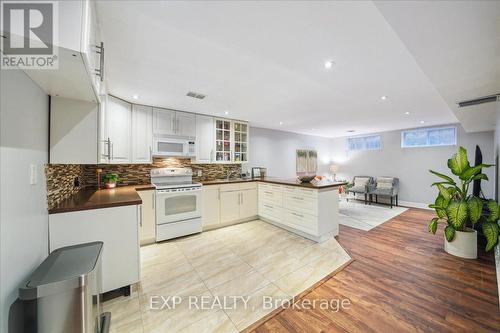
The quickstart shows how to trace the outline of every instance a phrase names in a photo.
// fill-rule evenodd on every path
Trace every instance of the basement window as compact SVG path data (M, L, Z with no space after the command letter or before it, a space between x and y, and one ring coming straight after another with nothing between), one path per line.
M457 144L457 129L454 125L449 127L429 128L422 128L418 129L406 130L401 132L401 148L424 147L445 146Z
M369 135L371 136L366 136L348 137L347 141L348 145L347 149L350 151L374 150L381 150L381 139L380 135Z

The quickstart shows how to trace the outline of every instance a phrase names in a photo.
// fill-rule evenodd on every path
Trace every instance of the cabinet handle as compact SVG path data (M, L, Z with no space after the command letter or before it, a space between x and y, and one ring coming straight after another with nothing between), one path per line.
M178 135L180 131L179 130L179 126L180 128L179 123L179 119L176 119L176 132Z
M100 55L99 60L99 67L98 69L94 69L95 73L95 74L99 76L101 82L104 81L104 46L102 41L100 44L95 46L96 50L96 53Z
M269 191L264 191L264 193L272 195L273 193Z
M152 191L152 208L154 211L155 207L155 193L156 192Z
M295 196L292 198L299 200L304 200L304 198L299 197L295 197Z
M172 117L171 124L171 128L173 133L174 133L176 132L175 127L175 119L176 118Z
M241 198L241 205L243 205L243 193L240 194Z
M267 205L264 204L264 206L268 208L273 209L274 207Z
M111 142L110 141L111 153L110 151L111 156L111 160L114 160L114 144Z
M143 225L142 216L142 205L139 205L139 217L140 227L144 226Z
M212 149L210 153L210 162L213 162L214 158L214 150Z
M303 215L292 212L293 215L303 218L304 216Z
M152 148L153 147L149 146L149 151L150 159L151 163L153 159L152 158Z

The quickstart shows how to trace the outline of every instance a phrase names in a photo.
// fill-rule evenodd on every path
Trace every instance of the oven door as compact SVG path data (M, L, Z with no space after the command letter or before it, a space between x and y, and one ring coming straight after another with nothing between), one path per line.
M160 138L155 138L154 143L153 154L156 156L183 156L187 155L187 144L185 140L170 139Z
M186 188L162 190L157 190L156 195L156 225L175 222L201 217L201 196L202 190L200 186L196 188Z

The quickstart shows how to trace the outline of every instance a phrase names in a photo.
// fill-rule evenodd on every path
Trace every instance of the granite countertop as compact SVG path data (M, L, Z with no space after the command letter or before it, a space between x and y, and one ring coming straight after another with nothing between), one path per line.
M63 213L67 212L87 210L104 208L121 206L142 204L142 200L136 191L145 190L150 190L156 188L151 184L142 184L140 185L134 185L122 186L112 189L104 189L98 190L95 188L85 188L68 198L62 201L53 208L49 209L49 214Z
M201 183L204 185L218 185L235 183L252 182L259 182L279 184L283 185L296 186L306 188L314 189L335 188L347 184L347 182L335 182L322 185L315 185L311 183L302 183L295 179L286 179L274 177L265 177L267 178L249 179L242 178L234 179L221 179L209 181L202 181Z

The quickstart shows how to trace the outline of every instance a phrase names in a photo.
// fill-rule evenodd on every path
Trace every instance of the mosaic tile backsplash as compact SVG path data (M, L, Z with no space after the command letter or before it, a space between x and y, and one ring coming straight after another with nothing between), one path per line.
M96 168L102 168L104 173L110 172L118 174L119 180L117 185L150 184L150 171L152 168L171 167L188 167L192 168L194 181L204 181L217 179L226 177L229 171L232 178L238 177L241 173L241 165L237 164L191 164L191 159L169 158L154 158L153 164L122 164L100 165L80 165L58 164L50 164L46 166L47 190L47 200L49 209L53 207L63 200L75 193L84 187L97 187L97 179ZM75 188L74 181L77 176L81 185ZM197 177L199 171L203 174Z

